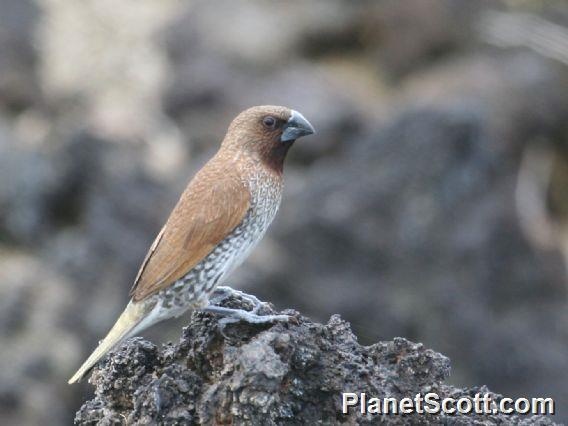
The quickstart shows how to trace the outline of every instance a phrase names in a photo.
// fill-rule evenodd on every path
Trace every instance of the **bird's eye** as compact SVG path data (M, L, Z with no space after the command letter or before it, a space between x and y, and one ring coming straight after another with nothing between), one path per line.
M263 125L268 128L272 128L274 127L276 123L276 119L275 118L271 116L268 116L263 118Z

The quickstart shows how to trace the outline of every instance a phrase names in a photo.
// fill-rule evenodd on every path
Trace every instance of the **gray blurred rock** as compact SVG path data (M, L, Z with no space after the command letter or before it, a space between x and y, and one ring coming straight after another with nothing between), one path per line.
M442 58L450 56L475 45L474 28L479 11L489 7L498 7L504 4L500 1L472 0L415 0L405 1L387 0L379 2L374 2L366 12L362 20L363 34L366 38L367 45L374 53L378 66L392 79L396 81L422 68L427 68Z
M42 153L31 149L19 146L14 134L0 121L0 238L19 244L29 244L44 236L49 216L49 198L59 183L54 165L45 158Z
M38 53L35 48L34 37L34 31L40 14L37 4L30 0L0 0L0 108L16 113L38 103L41 98L40 86L37 75Z
M68 422L68 413L72 406L79 403L78 395L70 390L60 378L67 373L68 364L79 362L77 354L82 344L76 333L76 329L66 314L78 298L69 282L48 265L30 255L2 250L0 254L0 354L2 361L0 372L0 416L3 424L60 424Z

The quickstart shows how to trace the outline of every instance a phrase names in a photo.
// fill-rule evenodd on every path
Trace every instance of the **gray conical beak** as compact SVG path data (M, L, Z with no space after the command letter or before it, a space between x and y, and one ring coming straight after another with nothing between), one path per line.
M315 130L308 120L300 113L294 110L293 109L291 115L287 122L284 126L284 129L280 139L281 142L291 141L307 135L314 134Z

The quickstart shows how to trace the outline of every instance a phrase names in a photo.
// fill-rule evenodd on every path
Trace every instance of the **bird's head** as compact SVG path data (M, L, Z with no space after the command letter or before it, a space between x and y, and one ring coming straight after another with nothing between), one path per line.
M223 148L242 150L257 157L268 165L281 170L284 159L289 148L298 138L315 133L314 128L302 114L289 108L280 106L256 106L243 111L234 119L229 128L223 144Z

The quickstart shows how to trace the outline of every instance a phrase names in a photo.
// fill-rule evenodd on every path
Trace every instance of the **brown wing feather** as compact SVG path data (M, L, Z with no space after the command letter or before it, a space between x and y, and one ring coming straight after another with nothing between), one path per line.
M241 223L250 206L250 194L237 175L228 171L213 162L204 167L189 184L149 251L139 271L133 287L130 293L134 301L139 301L164 289L186 274L210 253L213 249L217 245Z

